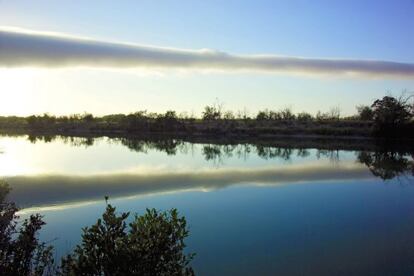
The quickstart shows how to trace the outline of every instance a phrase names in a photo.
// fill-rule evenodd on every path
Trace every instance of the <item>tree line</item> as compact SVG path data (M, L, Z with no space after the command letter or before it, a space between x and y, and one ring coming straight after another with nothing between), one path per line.
M114 114L97 117L91 114L76 114L68 116L55 116L47 114L24 117L0 117L0 127L1 131L14 130L20 130L28 132L51 132L62 134L73 132L110 133L171 133L211 135L289 135L293 134L308 135L367 136L382 136L407 137L414 138L414 104L413 97L402 96L398 97L387 96L376 100L370 105L361 105L356 107L357 115L342 117L339 107L332 108L327 112L319 112L315 115L306 112L294 113L289 107L278 111L266 109L260 111L254 116L250 116L246 109L236 113L224 110L222 105L217 103L205 107L201 117L197 118L186 113L178 114L171 110L161 114L142 111L129 114Z

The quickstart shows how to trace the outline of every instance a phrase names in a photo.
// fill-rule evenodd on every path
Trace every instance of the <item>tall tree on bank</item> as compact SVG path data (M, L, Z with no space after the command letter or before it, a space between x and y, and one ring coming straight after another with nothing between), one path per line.
M390 96L386 96L381 99L376 100L371 106L372 110L372 117L374 122L374 126L375 132L383 136L393 136L398 135L401 130L412 120L413 116L413 111L412 104L409 103L411 97L406 97L402 96L398 98L399 99Z

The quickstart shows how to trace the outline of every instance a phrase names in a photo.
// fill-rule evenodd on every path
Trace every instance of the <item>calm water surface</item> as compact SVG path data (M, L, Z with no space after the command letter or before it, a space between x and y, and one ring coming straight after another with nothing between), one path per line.
M34 212L42 212L47 223L41 234L41 240L51 241L56 248L58 257L72 249L80 240L81 228L93 224L105 209L104 195L109 195L111 203L121 211L143 213L146 207L161 209L177 208L187 218L191 236L187 239L188 251L197 253L193 265L198 275L414 275L414 185L412 155L405 153L346 151L332 151L313 149L295 149L242 145L191 144L174 141L146 141L102 138L96 139L74 138L40 139L21 137L0 137L0 174L13 188L10 196L22 209L22 218Z

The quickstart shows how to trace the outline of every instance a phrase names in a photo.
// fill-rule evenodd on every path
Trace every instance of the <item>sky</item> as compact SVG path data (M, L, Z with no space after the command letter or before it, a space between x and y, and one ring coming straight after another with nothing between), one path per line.
M219 101L225 109L238 110L246 109L253 115L262 108L277 109L289 107L296 112L306 111L312 113L339 107L344 115L354 114L357 104L369 104L375 99L390 93L398 96L403 90L414 91L414 0L378 1L361 0L357 1L214 1L183 0L143 1L48 1L0 0L0 115L65 114L89 112L99 115L111 113L126 113L142 110L161 112L168 110L200 114L204 106Z

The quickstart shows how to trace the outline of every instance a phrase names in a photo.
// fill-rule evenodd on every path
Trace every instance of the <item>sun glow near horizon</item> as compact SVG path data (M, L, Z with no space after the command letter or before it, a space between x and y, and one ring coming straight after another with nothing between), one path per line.
M163 113L168 110L175 110L178 114L183 112L200 116L204 107L218 100L224 104L225 109L235 112L246 109L252 117L260 110L267 109L277 110L289 107L296 113L304 111L313 114L326 111L333 107L339 107L343 116L355 115L355 105L371 104L374 99L384 96L388 90L396 94L405 89L411 91L414 84L414 80L406 78L384 79L368 75L363 78L352 78L349 74L325 75L320 72L318 77L309 74L302 75L297 71L287 73L256 72L225 70L221 71L196 68L186 70L177 68L117 67L90 67L80 64L67 67L28 67L30 63L21 67L0 67L0 116L26 116L47 113L59 116L84 113L91 113L97 116L119 113L127 114L141 110ZM209 51L201 54L209 56ZM15 59L19 60L21 56L17 55ZM97 63L102 62L97 58ZM225 54L222 58L227 59ZM215 56L215 52L210 53Z
M0 97L1 95L0 105L1 115L18 115L16 116L28 115L32 109L35 100L35 96L32 92L34 87L36 86L37 78L39 74L39 69L31 68L9 69L0 69Z
M114 113L129 113L141 110L162 113L168 110L200 115L206 105L211 105L218 99L227 110L237 111L247 109L252 117L263 109L279 110L290 106L295 113L304 112L314 114L339 107L343 116L355 115L355 105L368 105L389 92L396 96L403 90L414 91L414 66L412 26L412 18L408 12L412 4L377 3L355 10L355 3L301 3L299 10L290 2L259 1L240 3L234 9L234 3L221 3L219 11L214 3L205 3L203 8L185 10L197 4L171 4L165 15L156 2L131 2L118 7L122 19L108 21L106 14L113 16L113 10L103 6L101 2L92 0L81 4L73 2L58 3L46 0L34 3L30 1L0 1L0 116L13 115L24 116L47 113L59 116L86 112L99 116ZM383 21L385 17L399 19ZM384 37L394 37L390 41Z

